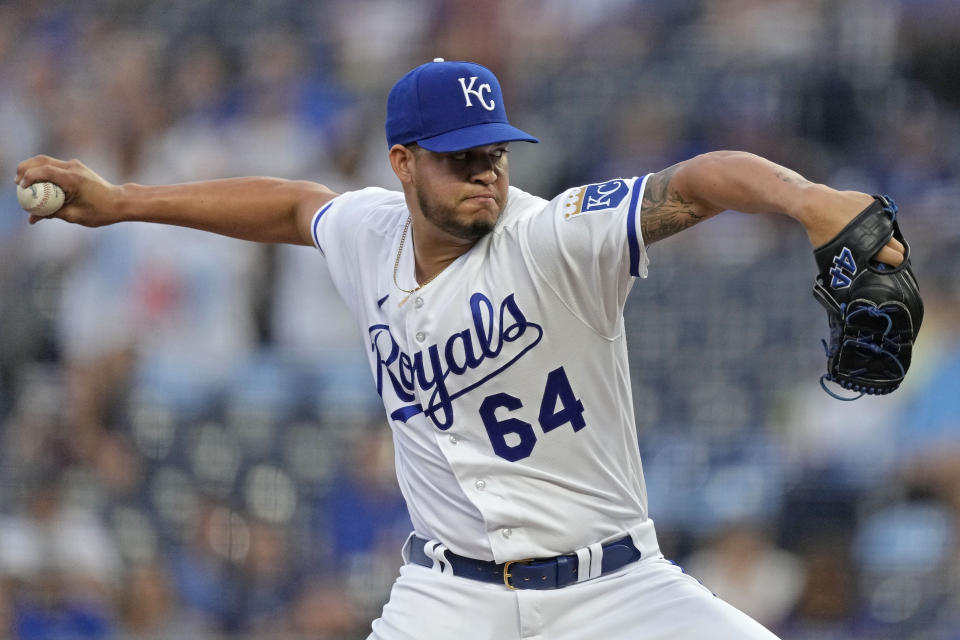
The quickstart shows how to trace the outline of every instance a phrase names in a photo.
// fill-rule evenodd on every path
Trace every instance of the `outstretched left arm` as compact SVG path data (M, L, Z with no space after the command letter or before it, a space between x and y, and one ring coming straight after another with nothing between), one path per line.
M838 191L827 186L810 182L797 173L753 154L733 151L718 151L700 155L672 166L651 176L644 193L641 209L641 226L644 242L649 245L726 210L734 210L746 213L778 213L790 216L803 225L813 246L818 247L835 237L848 222L874 201L870 195L854 191ZM892 238L875 256L877 260L897 267L904 260L904 246Z

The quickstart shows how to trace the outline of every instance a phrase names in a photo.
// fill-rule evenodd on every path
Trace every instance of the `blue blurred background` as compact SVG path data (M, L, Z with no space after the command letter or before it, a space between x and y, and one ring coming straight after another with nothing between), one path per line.
M434 57L480 60L500 75L512 121L544 141L511 148L513 184L546 198L577 184L655 171L702 151L727 148L753 151L835 187L890 193L898 202L928 311L907 384L893 396L841 404L819 390L827 322L809 291L815 267L803 229L782 218L729 213L651 248L650 279L636 283L627 307L637 419L652 509L664 550L715 591L789 639L960 639L960 284L960 4L955 0L325 0L73 0L0 1L0 176L0 303L0 637L22 639L363 638L389 592L409 522L396 486L388 431L366 368L360 337L334 293L321 258L311 248L258 246L188 230L133 224L87 231L54 221L29 227L15 200L13 177L17 162L37 153L80 159L113 182L163 183L256 174L317 180L341 191L370 184L393 186L382 128L386 91L403 72Z

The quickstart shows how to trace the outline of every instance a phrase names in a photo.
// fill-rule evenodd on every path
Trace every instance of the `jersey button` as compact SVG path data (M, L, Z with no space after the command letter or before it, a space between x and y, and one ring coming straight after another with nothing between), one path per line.
M426 335L423 331L415 333L415 337L416 341L421 343L425 340L426 336Z
M503 537L509 539L512 535L512 529L508 528L501 529L501 533Z
M448 439L451 445L456 445L460 442L458 437L454 435L450 435Z
M414 301L414 306L419 309L419 308L423 307L424 303L424 301L421 297L417 297Z
M486 485L485 481L481 479L478 479L475 483L475 485L476 489L481 491L485 489Z

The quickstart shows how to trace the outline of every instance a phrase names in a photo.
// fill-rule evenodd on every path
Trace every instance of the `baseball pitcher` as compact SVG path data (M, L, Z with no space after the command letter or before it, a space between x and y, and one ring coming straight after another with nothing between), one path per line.
M163 186L111 185L78 161L65 162L41 155L19 164L18 185L47 181L60 185L67 196L55 217L89 226L136 220L187 226L254 241L313 245L328 264L335 283L363 332L373 382L383 402L395 443L397 476L415 529L401 545L405 564L369 637L386 640L513 639L628 639L774 638L769 631L720 599L661 555L646 493L634 420L623 308L631 288L649 272L648 246L726 210L787 214L803 225L817 254L817 297L829 310L832 329L827 380L856 393L889 393L905 374L923 309L890 199L831 189L751 154L725 151L704 154L655 173L572 187L546 201L509 183L508 143L538 140L509 124L498 79L482 65L436 59L403 75L389 94L386 121L387 152L401 190L370 188L340 194L320 184L259 177Z

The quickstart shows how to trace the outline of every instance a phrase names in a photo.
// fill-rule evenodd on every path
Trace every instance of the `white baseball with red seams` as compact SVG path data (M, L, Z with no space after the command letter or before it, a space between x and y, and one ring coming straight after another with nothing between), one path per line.
M38 182L25 187L17 186L17 198L19 203L24 210L34 216L47 217L57 212L64 205L65 195L60 185L50 182Z

